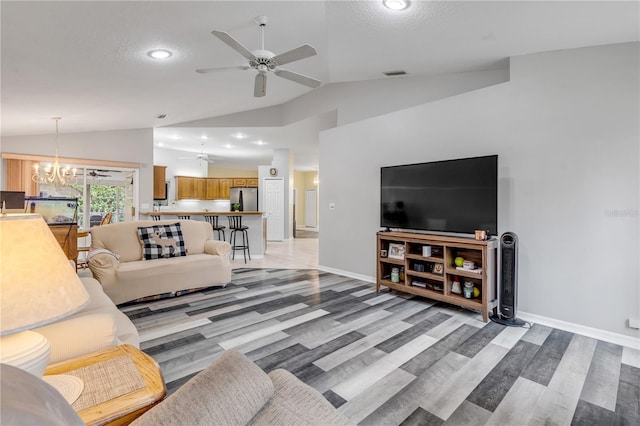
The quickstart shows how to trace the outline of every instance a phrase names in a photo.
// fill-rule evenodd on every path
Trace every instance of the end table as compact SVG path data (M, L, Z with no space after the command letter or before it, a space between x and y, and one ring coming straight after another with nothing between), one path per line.
M67 374L77 376L84 380L84 389L78 400L71 405L87 425L123 425L131 422L164 398L166 394L166 387L159 367L155 360L133 346L126 344L51 365L45 371L44 375Z

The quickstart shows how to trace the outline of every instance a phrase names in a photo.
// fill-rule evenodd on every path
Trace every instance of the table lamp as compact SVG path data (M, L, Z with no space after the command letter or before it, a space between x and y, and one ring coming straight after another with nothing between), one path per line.
M18 367L40 378L48 364L50 353L50 345L44 336L29 330L57 321L78 311L89 302L89 296L62 249L42 217L37 214L2 214L0 218L0 362ZM59 390L68 401L77 398L82 391L83 383L79 378L69 375L67 379L46 380Z

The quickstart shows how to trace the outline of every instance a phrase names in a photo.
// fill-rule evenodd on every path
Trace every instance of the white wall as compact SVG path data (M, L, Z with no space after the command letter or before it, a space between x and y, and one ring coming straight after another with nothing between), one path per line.
M139 201L141 205L147 204L151 207L153 199L153 129L120 130L84 133L64 133L61 120L61 132L59 136L59 156L64 157L110 161L134 162L140 164L139 185ZM49 156L53 156L55 152L55 135L11 136L2 137L2 152Z
M628 336L637 336L638 332L625 327L627 318L639 318L639 174L638 169L639 147L639 45L635 43L545 53L511 58L511 82L459 95L322 132L320 136L320 164L323 190L320 194L320 212L323 230L320 240L320 266L375 277L375 234L379 229L379 170L381 166L493 154L499 154L499 232L514 231L519 237L519 310ZM337 203L334 212L327 209L330 202Z

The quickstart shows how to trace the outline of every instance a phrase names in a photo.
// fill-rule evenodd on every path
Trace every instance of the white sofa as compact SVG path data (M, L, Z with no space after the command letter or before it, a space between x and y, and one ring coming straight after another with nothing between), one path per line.
M212 227L206 222L187 220L174 220L152 221L121 222L92 228L90 232L92 241L88 264L93 275L102 285L105 292L116 305L154 295L173 294L180 291L211 286L224 286L231 281L231 266L229 258L231 247L228 242L215 240ZM155 225L169 225L179 222L187 252L185 256L147 260L143 260L143 249L138 233L138 227L149 227Z
M46 336L51 346L50 364L59 362L126 343L139 347L139 335L135 326L126 315L121 312L104 292L99 282L92 278L82 277L80 279L90 296L90 301L83 309L70 316L51 324L31 330Z

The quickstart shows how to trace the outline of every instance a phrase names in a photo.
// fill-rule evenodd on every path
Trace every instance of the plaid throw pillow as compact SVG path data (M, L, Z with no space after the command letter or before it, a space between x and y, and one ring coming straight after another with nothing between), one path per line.
M138 232L143 248L143 258L146 260L183 256L187 255L183 236L179 222L171 225L156 225L149 227L138 227Z

